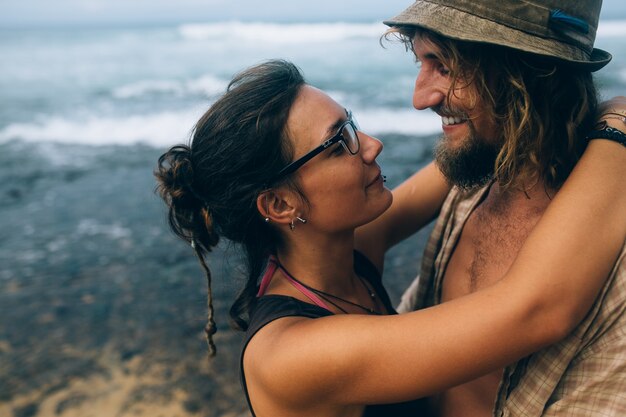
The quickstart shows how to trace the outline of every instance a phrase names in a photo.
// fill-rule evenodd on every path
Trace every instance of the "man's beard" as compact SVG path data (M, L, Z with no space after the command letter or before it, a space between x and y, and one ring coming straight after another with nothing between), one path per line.
M477 137L476 132L470 124L470 134L459 147L452 149L447 144L448 139L444 136L438 142L435 147L435 162L441 171L450 183L459 187L464 190L469 191L482 187L488 183L493 179L495 162L499 150L498 146L490 143L482 138Z

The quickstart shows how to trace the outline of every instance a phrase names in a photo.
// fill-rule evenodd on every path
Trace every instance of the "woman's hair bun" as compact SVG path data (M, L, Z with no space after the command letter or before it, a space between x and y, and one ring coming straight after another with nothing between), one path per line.
M191 159L191 149L186 145L176 145L163 154L158 161L158 166L155 174L158 184L157 191L164 200L181 204L187 203L191 205L202 204L202 202L196 195L192 188L193 176L193 171Z
M191 243L202 245L207 252L217 244L218 238L213 229L212 219L205 201L193 187L194 179L193 165L191 157L191 148L186 145L176 145L171 148L159 158L157 168L154 174L157 180L156 190L169 208L169 222L172 229L179 237Z

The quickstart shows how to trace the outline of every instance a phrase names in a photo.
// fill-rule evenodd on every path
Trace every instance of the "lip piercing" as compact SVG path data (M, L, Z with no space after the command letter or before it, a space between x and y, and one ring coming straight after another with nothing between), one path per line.
M386 175L382 175L383 181L385 184L386 182L386 177L387 179Z

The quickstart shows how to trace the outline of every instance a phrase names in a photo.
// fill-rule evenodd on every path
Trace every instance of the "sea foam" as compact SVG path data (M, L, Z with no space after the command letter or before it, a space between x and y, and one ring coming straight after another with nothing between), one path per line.
M205 96L211 97L224 92L228 83L226 80L214 76L210 74L206 74L198 78L185 81L161 79L151 80L141 80L118 87L113 90L112 94L115 98L124 99L139 98L146 95L159 94L181 96L192 94L199 94Z
M321 23L299 24L253 23L234 21L224 22L201 24L184 24L179 27L179 32L182 37L191 40L212 40L223 41L227 39L234 39L275 44L290 44L334 42L357 38L378 38L384 33L387 27L380 22L372 23Z
M434 113L429 111L418 111L412 108L402 109L382 108L384 109L366 108L354 108L353 111L362 131L372 135L396 134L421 136L434 134L441 131L441 118Z
M202 114L203 109L188 110L184 111L113 117L100 117L92 116L84 118L70 118L54 117L30 123L13 123L0 130L0 143L12 140L21 140L37 142L48 142L89 145L129 145L139 143L143 143L160 147L186 141L195 122Z
M67 118L55 117L28 123L13 123L0 130L0 143L12 140L22 140L36 142L48 142L90 145L128 145L142 143L158 147L168 146L187 141L195 123L206 109L202 107L183 110L139 115L130 115L114 117L91 116L83 118ZM397 134L419 136L433 134L441 130L441 119L432 112L419 112L413 109L373 108L353 108L354 112L363 131L372 135Z
M273 44L319 43L339 41L358 38L378 38L389 28L380 22L366 23L348 23L344 22L324 23L275 23L230 21L226 22L183 24L178 27L179 34L184 38L190 40L216 40L223 41L227 39L234 40L255 41ZM615 37L626 36L626 20L602 20L598 26L597 37Z

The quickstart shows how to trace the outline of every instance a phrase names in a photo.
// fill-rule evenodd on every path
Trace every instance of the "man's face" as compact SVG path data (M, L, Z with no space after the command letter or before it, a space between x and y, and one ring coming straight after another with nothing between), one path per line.
M501 141L495 121L489 115L481 99L475 92L473 84L468 85L459 79L454 90L451 94L452 80L449 69L441 59L440 49L435 43L423 36L417 35L413 42L415 56L421 64L415 84L413 99L414 108L421 110L429 108L441 116L442 121L443 135L436 147L436 162L449 181L464 188L473 188L483 185L489 181L493 174L495 159L499 150Z

